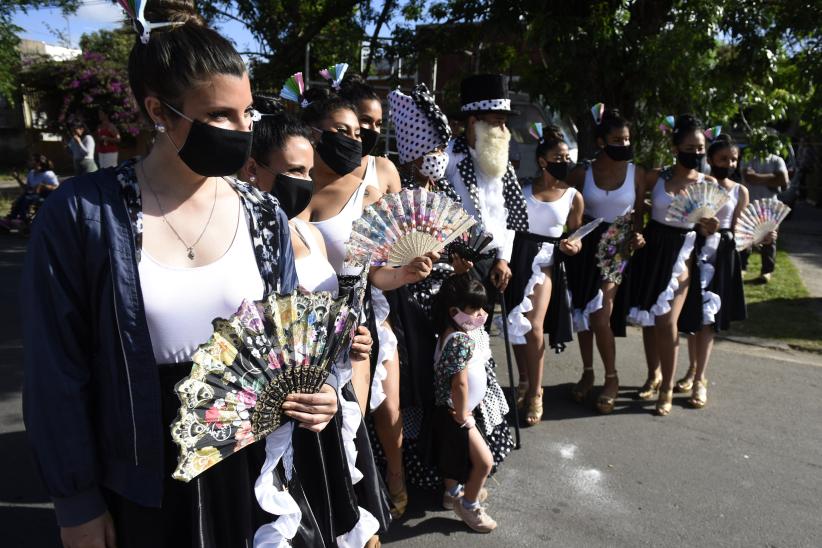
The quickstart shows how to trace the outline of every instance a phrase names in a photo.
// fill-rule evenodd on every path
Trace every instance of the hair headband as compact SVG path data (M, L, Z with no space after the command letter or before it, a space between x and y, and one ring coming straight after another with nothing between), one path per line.
M144 13L147 0L117 0L123 8L129 18L131 18L133 27L140 37L142 44L148 44L150 38L150 34L153 30L165 27L174 27L186 24L182 22L150 22L145 19Z
M721 134L722 126L718 125L708 129L704 131L704 135L707 140L711 142L715 141L717 137Z
M310 103L303 97L305 89L304 81L302 72L297 72L286 80L281 90L280 95L284 99L295 102L303 108L306 108Z
M672 114L667 116L665 116L661 124L659 125L659 129L664 136L674 131L675 123L675 118Z
M594 121L596 125L600 125L604 114L605 108L605 104L600 102L591 107L591 113L593 117Z
M529 134L533 137L540 143L544 143L543 128L543 124L540 122L532 123L529 129Z
M320 75L325 79L329 81L331 85L335 90L340 91L341 83L349 66L347 63L338 63L320 71Z

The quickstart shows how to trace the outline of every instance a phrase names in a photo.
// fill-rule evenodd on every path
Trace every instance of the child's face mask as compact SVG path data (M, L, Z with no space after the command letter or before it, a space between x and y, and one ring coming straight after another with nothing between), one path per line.
M459 309L456 314L454 314L453 319L458 326L465 331L471 331L475 329L483 327L487 319L487 312L481 309L471 315Z

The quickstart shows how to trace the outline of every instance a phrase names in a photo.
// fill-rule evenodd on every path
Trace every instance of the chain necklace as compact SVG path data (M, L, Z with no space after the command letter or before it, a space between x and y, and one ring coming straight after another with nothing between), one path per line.
M139 165L146 184L153 195L155 199L164 221L169 227L177 238L186 248L188 258L193 261L195 258L194 248L199 242L204 235L210 223L216 206L218 186L215 179L215 188L214 199L210 213L203 229L197 239L191 245L187 244L170 222L161 204L159 197L149 182L144 169L142 160Z

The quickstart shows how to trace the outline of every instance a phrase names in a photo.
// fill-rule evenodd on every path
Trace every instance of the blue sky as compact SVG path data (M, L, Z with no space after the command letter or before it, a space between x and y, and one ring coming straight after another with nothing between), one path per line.
M102 29L113 29L120 25L124 17L122 9L108 0L84 0L76 14L65 19L59 9L43 9L31 10L27 13L18 12L13 19L15 24L25 30L19 34L23 38L41 41L57 45L59 41L55 35L51 33L46 25L50 26L69 35L73 47L77 47L82 34ZM248 31L241 25L235 22L226 22L219 25L220 30L234 41L240 50L254 50L256 42Z

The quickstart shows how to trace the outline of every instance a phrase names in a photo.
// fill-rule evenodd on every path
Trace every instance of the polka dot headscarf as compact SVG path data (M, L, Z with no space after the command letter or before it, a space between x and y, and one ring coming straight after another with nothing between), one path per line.
M436 104L432 95L424 84L418 84L409 96L398 90L391 91L388 96L391 119L396 129L396 137L400 163L404 164L415 160L437 148L446 146L451 135L447 119Z

